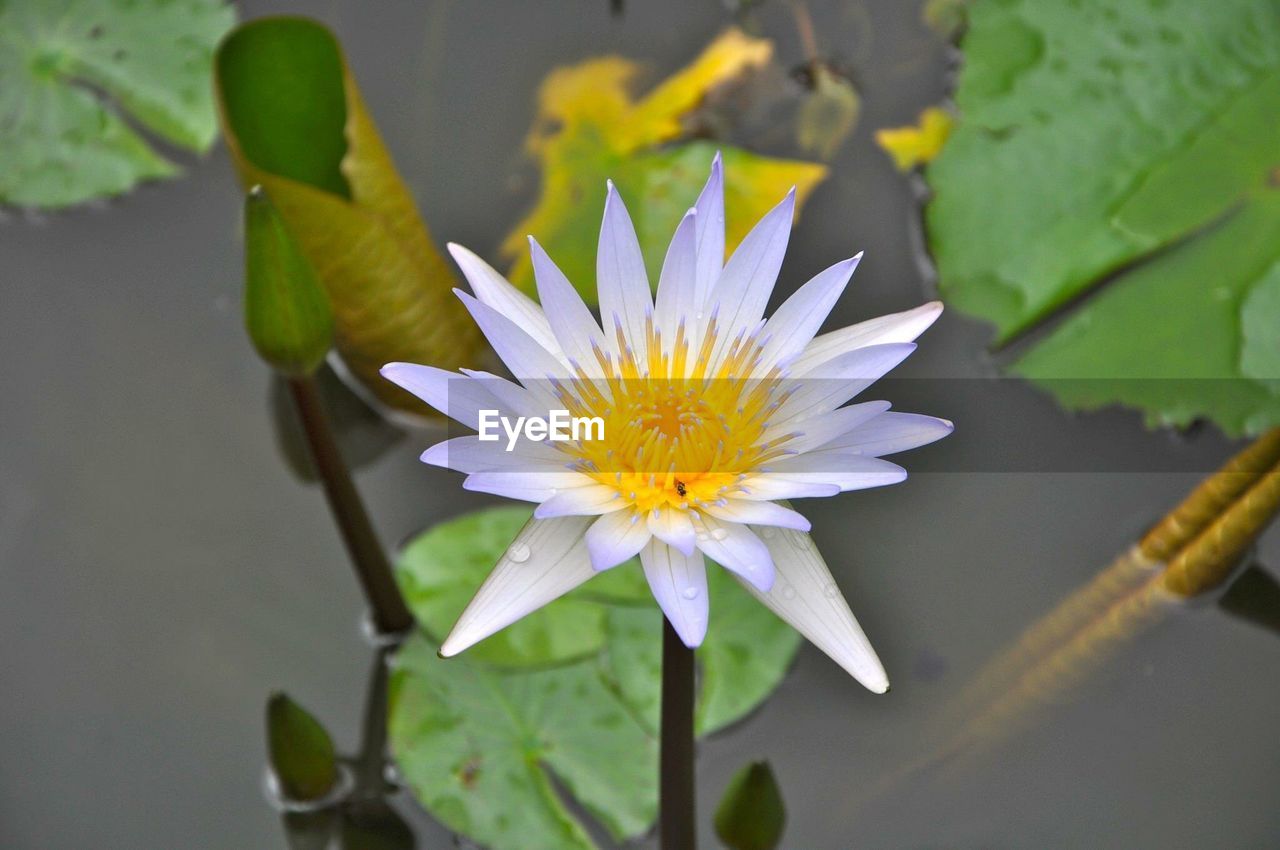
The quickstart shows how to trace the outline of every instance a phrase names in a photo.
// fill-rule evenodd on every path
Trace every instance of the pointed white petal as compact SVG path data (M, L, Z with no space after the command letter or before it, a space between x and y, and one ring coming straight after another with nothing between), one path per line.
M796 419L768 428L762 440L771 441L785 436L789 438L782 446L791 453L799 453L823 447L835 440L887 411L891 404L886 401L870 401L851 405L804 419Z
M682 220L669 246L660 276L655 309L655 325L662 336L664 348L667 352L672 351L681 320L695 315L699 305L696 301L697 246L696 237L696 211L690 210Z
M523 501L544 502L554 497L563 490L581 489L590 479L579 473L570 471L542 472L497 470L472 473L463 481L464 489L492 494Z
M936 441L953 432L955 426L949 420L918 414L894 412L886 412L838 438L823 448L846 449L868 456L877 457L919 447Z
M523 329L543 348L556 355L560 355L560 346L553 333L547 317L536 303L526 295L518 290L499 273L474 253L457 243L448 243L448 249L463 272L475 295L480 301L495 309Z
M841 492L838 485L795 480L778 476L768 473L762 473L750 476L739 482L737 494L739 498L756 501L773 501L783 499L810 498L820 498L833 496Z
M873 381L881 377L904 360L917 349L917 344L910 342L872 344L845 352L804 372L794 372L794 379L809 383L822 381L855 380Z
M803 374L845 352L872 345L891 343L912 342L937 319L943 309L942 302L930 302L908 311L877 317L815 338L792 364L792 374Z
M672 508L659 508L647 514L647 525L653 536L673 547L686 555L692 555L695 549L695 540L696 532L689 511Z
M556 339L568 359L575 364L589 377L599 377L602 373L593 350L593 345L598 345L601 351L610 351L599 325L577 291L533 237L529 237L532 263L541 303Z
M777 279L789 239L795 200L794 188L779 204L763 217L742 241L727 262L711 294L710 302L718 311L718 334L717 353L713 353L712 364L738 334L752 330L760 322Z
M669 621L684 643L691 648L699 646L706 634L708 615L708 598L704 559L700 551L687 556L654 538L640 552L641 560L651 591Z
M724 265L725 255L725 224L723 164L721 155L718 151L713 159L709 178L701 192L695 206L697 214L697 260L694 301L695 309L705 308Z
M637 555L652 537L644 518L632 510L618 510L603 515L594 521L586 533L586 544L593 568L600 571L614 567Z
M791 509L775 503L734 498L729 498L719 502L699 505L699 510L722 521L784 527L807 531L812 527L808 520L800 514Z
M478 382L498 403L506 416L546 417L549 411L564 406L551 391L551 385L546 381L530 381L529 386L525 387L505 378L488 372L463 368L461 372ZM504 446L506 442L505 436L503 440Z
M916 348L915 343L893 343L866 347L843 353L795 379L798 388L781 406L771 418L771 424L788 423L801 420L834 410L860 393L907 358Z
M765 372L776 363L785 366L810 343L845 289L862 256L860 252L854 257L832 266L817 275L801 287L783 303L767 322L761 334L761 339L766 340L760 359L760 371Z
M584 516L529 521L517 536L461 615L441 647L440 654L446 657L454 655L570 591L594 575L582 537L590 520Z
M502 410L502 406L482 383L469 377L434 367L402 362L385 364L380 371L382 376L416 396L441 413L475 430L479 430L479 410L492 409Z
M743 581L744 586L764 604L873 692L882 693L888 690L889 683L883 667L840 592L826 564L809 535L791 530L761 529L760 533L773 558L776 576L772 589L765 594Z
M478 435L467 435L446 440L432 446L422 453L420 460L425 463L466 473L487 471L536 472L566 471L571 458L549 444L526 441L518 442L510 452L506 450L505 440L481 440Z
M519 326L501 313L465 292L454 290L462 301L499 357L511 372L527 386L531 382L544 381L550 377L565 376L569 370L558 358L538 343Z
M838 451L811 452L771 463L769 468L771 474L806 482L817 482L837 485L841 491L848 491L893 485L907 479L907 471L896 464L876 458Z
M767 592L773 586L775 574L771 555L761 539L748 526L735 523L725 523L707 515L702 521L704 527L697 535L697 548L714 561L753 585L758 591Z
M539 518L576 515L599 515L619 510L624 506L617 491L613 488L592 482L582 486L558 490L535 510L535 516Z
M597 256L597 279L603 331L611 344L615 342L615 326L620 324L638 362L643 362L646 354L645 328L653 309L650 287L640 247L632 221L615 187L609 182Z

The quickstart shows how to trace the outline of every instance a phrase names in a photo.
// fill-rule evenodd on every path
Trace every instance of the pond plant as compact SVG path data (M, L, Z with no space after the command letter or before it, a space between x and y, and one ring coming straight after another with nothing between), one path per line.
M901 482L907 472L881 457L931 443L952 432L951 422L853 399L907 357L943 308L940 302L820 333L863 255L842 260L809 280L766 317L799 200L824 176L820 166L772 162L690 140L666 149L698 94L768 60L765 44L731 31L686 70L635 102L622 86L633 71L605 59L552 75L539 98L546 123L529 144L548 172L521 257L515 232L504 245L509 278L459 244L447 246L470 291L453 290L468 316L442 306L452 283L384 152L332 35L305 19L271 19L242 27L226 41L218 57L224 125L249 196L248 326L262 356L284 374L371 608L373 633L394 649L385 710L396 769L435 818L497 850L593 847L589 831L560 801L552 777L617 841L643 834L656 818L662 850L688 850L696 845L695 737L739 718L768 695L795 651L794 628L874 693L888 690L889 680L792 501ZM1176 598L1198 596L1229 582L1251 542L1279 508L1274 431L1225 467L1108 569L1032 627L945 709L957 717L954 737L887 776L867 798L1016 729L1028 706L1085 675L1115 645L1158 622ZM333 342L366 393L395 409L423 414L414 397L452 424L420 460L463 473L462 488L534 505L490 509L433 526L407 545L392 573L335 449L310 376ZM715 831L729 848L776 848L785 819L781 793L766 763L744 767L715 813ZM902 170L928 166L945 148L955 120L934 106L913 126L876 136ZM324 105L332 144L293 158L317 127L285 119L266 134L255 117L285 95ZM294 54L317 84L274 93L251 74ZM591 178L610 176L639 187L634 220L610 179L601 206L582 203ZM789 176L799 185L747 227L726 194L758 210L769 189ZM946 191L930 222L945 238L953 197ZM405 281L386 271L428 257L430 271ZM656 247L657 221L679 218L664 251ZM803 27L811 69L823 70L810 24ZM696 194L689 178L700 158L711 174ZM591 263L586 233L593 208L600 222ZM542 236L567 259L568 275L541 245ZM351 267L360 250L372 250L373 267ZM853 122L822 143L837 146ZM765 620L746 594L778 618Z
M537 88L525 149L541 178L530 208L496 248L505 273L457 243L440 250L377 128L337 37L308 17L266 17L235 26L233 7L218 0L0 3L0 203L49 210L117 194L179 170L145 135L181 149L207 151L218 125L243 192L244 326L305 449L291 460L322 490L364 597L372 658L358 749L342 753L321 718L281 691L266 699L264 789L293 847L408 850L417 840L394 800L404 791L451 833L492 850L586 850L656 834L661 850L692 850L710 830L730 850L776 850L789 820L783 788L768 763L744 752L718 806L695 800L697 741L749 716L780 686L804 638L876 695L891 681L793 502L897 484L908 472L885 458L951 435L950 420L897 410L864 394L910 355L943 311L942 301L824 331L863 255L841 259L795 289L769 314L795 219L865 115L856 74L825 51L805 0L784 3L803 49L785 122L764 111L811 161L767 155L724 130L778 86L772 41L728 27L685 66L642 89L640 64L612 55L554 69ZM940 740L909 742L901 766L847 796L864 807L1012 737L1138 637L1194 609L1210 608L1280 633L1280 583L1252 560L1253 546L1280 511L1280 124L1280 10L1268 0L1165 0L1138 5L1091 0L929 0L921 15L964 52L953 101L926 106L913 126L876 128L876 142L921 193L920 229L946 303L995 327L992 369L1025 378L1071 410L1125 404L1154 429L1206 421L1248 442L1105 567L1031 623L940 703ZM514 502L435 518L389 555L350 470L409 432L425 464L461 473L460 488ZM381 441L364 456L346 446L345 420L356 416L377 422ZM886 535L924 535L931 518L912 509ZM740 24L761 3L733 3Z
M698 200L676 228L653 295L632 221L614 185L608 185L597 263L601 323L534 239L530 242L541 307L464 247L450 246L475 295L458 294L517 383L470 369L460 375L425 365L392 362L381 373L478 435L454 437L425 451L422 461L466 473L465 488L538 504L532 518L514 539L445 638L439 654L451 657L610 569L639 557L650 590L664 614L661 729L661 832L664 847L693 847L694 649L704 642L710 620L705 563L707 557L734 575L757 599L875 693L887 691L890 681L808 534L810 523L784 501L899 483L907 472L880 457L939 440L953 430L948 420L889 411L888 402L847 403L915 350L914 339L939 316L939 303L817 335L861 259L861 253L816 275L766 319L763 315L783 260L794 210L793 190L724 258L724 170L718 156ZM486 434L486 411L506 421L543 420L535 439ZM601 425L597 433L557 433L545 423L554 410Z

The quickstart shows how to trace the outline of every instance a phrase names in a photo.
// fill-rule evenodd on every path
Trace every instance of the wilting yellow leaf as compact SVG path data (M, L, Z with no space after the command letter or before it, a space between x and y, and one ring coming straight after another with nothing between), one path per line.
M813 89L801 104L797 118L797 142L801 149L824 160L830 160L856 126L861 106L860 96L849 79L834 72L821 63L815 63L813 70Z
M951 115L944 108L930 107L920 113L918 125L880 129L875 136L876 141L893 159L896 167L901 171L908 171L919 165L929 163L938 155L950 132L953 122Z
M451 368L480 365L482 345L477 328L452 292L455 278L434 244L375 127L333 35L318 23L300 18L266 18L238 26L218 49L215 72L220 116L228 149L244 186L263 185L326 290L335 324L335 345L352 374L386 404L418 413L429 413L424 404L380 377L377 370L388 361L403 360Z
M693 63L660 83L637 105L634 116L626 128L637 135L631 140L634 145L660 143L677 137L682 133L681 118L700 105L708 92L749 72L766 66L772 58L772 43L767 40L752 38L735 29L730 29L713 41Z
M772 58L772 44L731 29L711 43L690 65L663 81L637 101L631 91L641 66L614 55L551 71L539 90L537 116L526 147L542 168L542 189L535 208L510 232L500 251L513 264L509 275L516 285L532 292L533 284L525 237L534 234L588 301L595 303L595 245L603 211L606 179L613 179L627 202L638 232L651 278L655 278L669 239L682 215L694 204L716 149L723 151L726 172L727 248L731 250L767 210L795 185L798 205L827 174L823 165L758 156L742 150L702 141L684 141L683 120L715 89L767 64Z

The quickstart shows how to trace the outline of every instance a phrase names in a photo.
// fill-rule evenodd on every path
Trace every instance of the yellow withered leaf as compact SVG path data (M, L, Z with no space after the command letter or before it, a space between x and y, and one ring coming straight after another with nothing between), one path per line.
M627 129L636 134L633 140L634 145L660 143L677 137L682 133L681 118L700 105L707 93L717 86L732 81L745 73L765 67L772 59L772 43L767 40L753 38L736 29L729 29L715 40L687 67L658 84L636 107L635 114Z
M753 224L795 185L799 207L828 172L821 164L766 157L728 146L688 140L685 119L700 106L710 92L766 65L772 58L772 43L730 29L711 43L691 64L659 83L637 100L632 91L641 66L617 55L597 58L550 72L539 90L537 115L526 148L542 169L542 187L536 206L507 236L500 251L511 264L511 281L529 292L534 288L525 235L534 234L590 304L595 302L595 254L607 179L612 179L629 205L651 278L655 278L670 238L681 216L693 205L717 149L723 153L726 173L727 249L732 250Z
M906 172L920 165L929 163L939 154L951 131L953 119L947 111L939 107L928 107L920 113L917 125L881 129L875 133L876 143L893 158L895 166L901 171Z
M383 403L417 414L431 413L423 403L379 376L380 366L396 359L450 368L480 365L482 343L476 326L452 292L456 278L435 245L366 108L336 40L324 26L305 18L259 19L236 28L218 49L215 68L219 112L228 150L244 186L263 185L326 290L333 316L335 345L349 371Z

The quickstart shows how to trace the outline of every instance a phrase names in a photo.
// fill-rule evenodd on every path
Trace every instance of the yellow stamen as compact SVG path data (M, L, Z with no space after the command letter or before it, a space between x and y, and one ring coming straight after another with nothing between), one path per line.
M577 458L575 465L600 483L616 490L623 501L642 513L665 507L687 510L715 502L737 491L740 480L780 454L780 439L764 440L768 416L775 408L780 376L776 368L763 377L746 378L760 363L761 347L754 337L744 334L733 340L713 367L711 356L717 348L717 328L714 316L702 337L696 356L690 361L690 341L684 321L678 327L670 348L665 345L651 318L646 322L643 358L628 343L620 323L615 323L616 357L597 348L593 353L605 377L595 381L580 373L556 388L560 399L573 416L601 417L604 421L604 439L559 444Z

